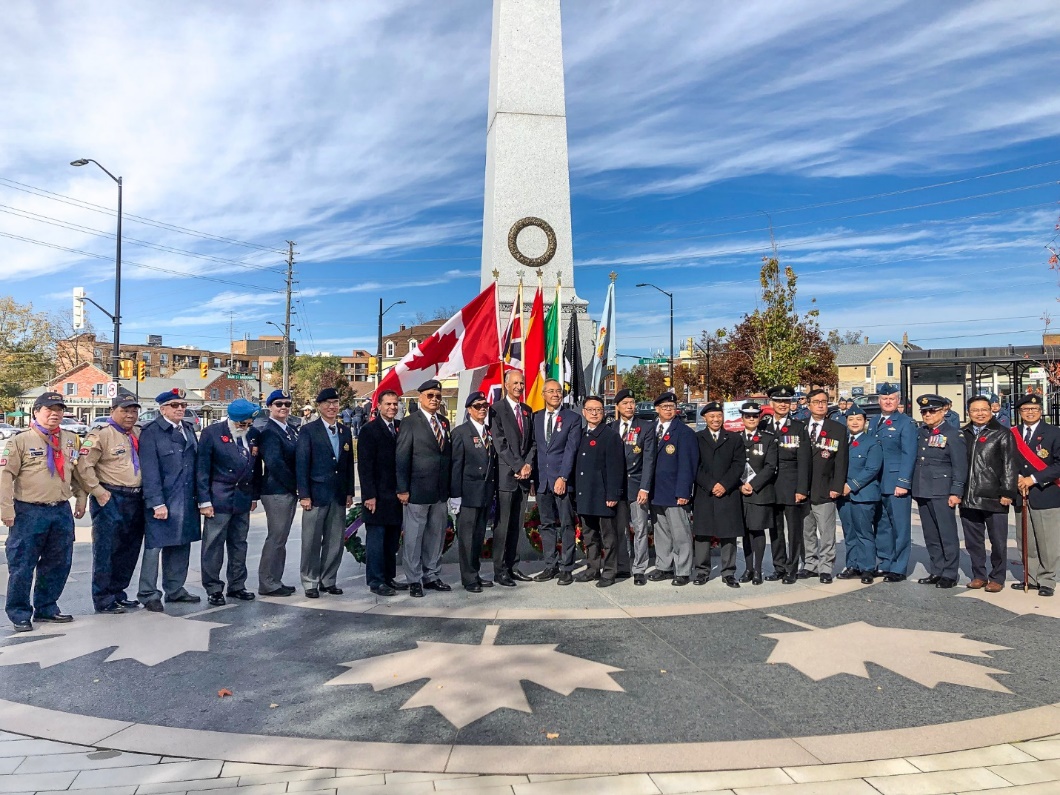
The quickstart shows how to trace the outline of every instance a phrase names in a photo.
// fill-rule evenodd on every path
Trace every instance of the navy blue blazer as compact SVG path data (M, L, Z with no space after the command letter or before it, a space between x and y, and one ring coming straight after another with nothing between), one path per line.
M145 508L145 548L158 548L192 543L200 539L201 527L196 498L196 456L197 442L193 426L187 421L182 422L185 438L160 414L156 419L143 428L139 440L139 451ZM166 520L154 519L153 509L164 504L169 512Z
M536 440L537 458L535 481L537 492L550 494L557 478L563 477L569 483L572 479L573 471L582 434L582 421L580 416L564 406L557 414L555 427L551 438L547 443L545 431L547 412L544 408L533 414L534 436Z
M281 429L275 421L270 418L259 432L258 441L260 452L260 483L257 494L272 495L286 494L293 495L297 493L296 461L297 429L290 425L286 425L286 431Z
M623 442L627 473L624 498L630 501L636 500L639 491L644 490L650 493L656 457L655 420L640 420L635 417L630 421L630 427L626 437L621 438L621 431L624 420L620 417L610 424Z
M847 497L850 501L858 503L874 503L881 500L880 478L884 462L883 449L876 437L870 433L864 431L848 447L847 484L852 491Z
M259 459L258 431L252 427L248 433L246 447L236 441L226 421L212 424L202 431L198 445L196 470L197 496L199 505L209 502L218 514L239 514L248 512L258 496L254 493L255 472Z
M699 464L699 448L696 433L679 419L675 417L663 437L657 440L656 456L650 501L652 505L663 507L675 507L679 498L691 501L693 488Z
M1028 447L1047 465L1045 469L1038 471L1031 466L1017 449L1015 453L1019 476L1034 476L1037 482L1028 492L1029 506L1037 510L1060 507L1060 486L1056 486L1056 479L1060 477L1060 428L1040 419ZM1023 437L1025 430L1025 425L1021 422L1015 429ZM1017 508L1022 507L1022 497L1017 501Z
M337 422L339 441L339 454L336 459L329 437L329 432L323 420L317 419L306 424L300 429L296 449L296 476L299 499L311 499L313 506L324 506L330 503L344 504L354 494L354 458L352 450L352 435L349 427Z

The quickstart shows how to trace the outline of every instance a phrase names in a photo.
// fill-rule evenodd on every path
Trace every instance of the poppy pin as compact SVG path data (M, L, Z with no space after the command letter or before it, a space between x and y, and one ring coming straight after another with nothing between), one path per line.
M940 435L941 433L940 429L936 428L932 430L932 435Z
M823 438L827 436L826 432L822 429L819 434L819 437Z
M981 443L985 443L987 440L988 439L984 436L982 436L977 440Z
M230 441L230 437L226 436L222 436L221 439L222 442L227 443Z
M754 442L758 442L760 441L760 437L756 435L752 438L753 443Z
M887 426L891 426L892 424L892 420L888 419L884 422Z
M857 447L859 446L859 442L857 441L853 441L851 445L853 447Z
M663 436L665 441L667 441L671 438L670 437L668 433Z
M596 446L596 440L590 440L590 447Z

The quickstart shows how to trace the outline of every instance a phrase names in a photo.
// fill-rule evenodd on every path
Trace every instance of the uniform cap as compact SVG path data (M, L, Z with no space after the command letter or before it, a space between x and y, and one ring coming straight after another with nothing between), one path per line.
M266 402L266 406L271 406L273 402L283 399L284 400L291 400L292 398L291 394L281 389L276 389L268 395Z
M847 411L846 417L853 416L866 416L866 413L863 408L856 403L853 403Z
M1021 397L1016 403L1016 408L1019 408L1025 405L1033 405L1042 406L1043 404L1042 396L1035 394L1028 394Z
M700 411L701 416L711 412L723 412L724 410L723 404L714 400L703 405Z
M654 401L654 406L658 406L664 403L670 402L675 403L677 402L676 395L672 392L664 392L657 397Z
M159 394L156 398L156 402L160 405L163 405L169 402L174 401L182 400L185 398L186 394L184 390L179 388L175 388Z
M918 397L916 401L921 411L933 409L943 409L946 405L946 400L942 397L936 394L926 394Z
M876 393L879 395L889 395L898 394L900 391L898 385L885 382L877 386Z
M135 407L141 408L141 405L137 398L131 393L125 393L113 398L111 402L111 409Z
M623 400L627 398L635 398L633 391L627 388L623 388L616 393L615 398L615 404L619 403Z
M484 393L480 391L474 391L476 392L471 392L465 402L465 408L470 408L474 403L487 399Z
M420 393L430 390L441 390L442 388L441 384L438 380L432 379L423 383L417 388Z
M749 416L760 416L762 412L762 407L756 401L748 401L742 404L740 411L741 414Z
M43 407L58 406L66 407L66 405L63 397L58 392L50 391L42 394L35 399L33 406L33 412Z
M329 387L321 390L316 397L315 403L319 404L331 400L339 400L339 395L335 389Z
M998 395L994 393L992 393L987 396L991 403L1000 403Z
M782 386L776 386L767 391L767 395L771 400L782 401L792 401L795 397L795 392L793 387L781 385Z

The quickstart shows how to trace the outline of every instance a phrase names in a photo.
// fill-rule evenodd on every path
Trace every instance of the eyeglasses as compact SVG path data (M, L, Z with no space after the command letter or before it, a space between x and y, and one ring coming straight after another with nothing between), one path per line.
M290 401L274 401L271 405L277 408L289 408L294 404Z
M921 408L921 414L930 414L939 413L944 410L940 408Z
M423 396L428 400L441 400L441 393L429 392L431 393L424 393Z
M189 404L185 402L174 402L170 401L172 402L167 402L164 406L181 409L187 408Z
M601 413L604 409L601 407L583 407L583 413Z
M482 410L488 408L489 403L482 402L480 403L473 403L471 408L478 410Z
M242 428L250 428L253 424L253 420L247 420L245 421L238 421L235 423L237 427Z

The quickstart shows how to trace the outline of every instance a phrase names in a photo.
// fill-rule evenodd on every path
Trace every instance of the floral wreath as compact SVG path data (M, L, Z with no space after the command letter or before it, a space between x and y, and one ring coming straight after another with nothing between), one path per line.
M536 503L527 511L524 522L524 531L533 549L539 553L543 553L543 544L539 529L541 523L539 510ZM574 518L576 548L584 554L585 550L581 525L579 517L575 513ZM557 549L562 551L562 541L557 538Z
M344 545L346 549L358 563L364 564L366 560L366 547L361 538L359 532L364 524L363 513L363 507L361 503L355 503L347 513L346 518L347 527L344 532ZM445 536L443 544L443 555L451 548L456 538L454 515L448 513ZM399 543L403 542L403 531Z

